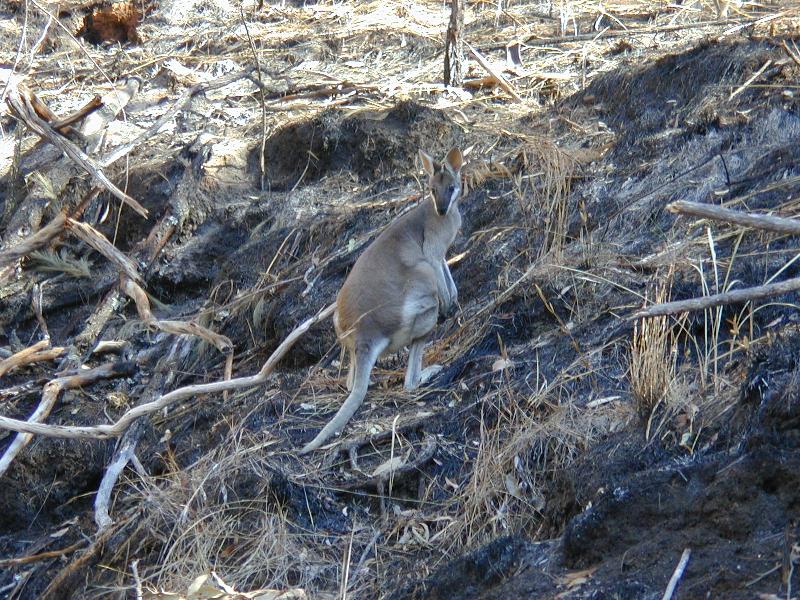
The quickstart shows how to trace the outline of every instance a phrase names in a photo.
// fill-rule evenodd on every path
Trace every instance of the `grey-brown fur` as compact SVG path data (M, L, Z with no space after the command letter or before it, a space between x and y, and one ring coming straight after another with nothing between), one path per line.
M347 383L350 394L334 417L300 453L305 454L318 448L346 425L366 396L371 370L379 357L409 347L409 360L405 380L405 389L413 389L442 367L433 366L423 371L421 365L424 345L437 322L438 315L448 316L457 304L457 290L446 262L446 254L462 223L458 203L461 193L460 171L463 161L460 150L454 147L440 165L420 150L420 156L429 179L430 197L422 200L419 205L393 222L359 257L338 294L334 322L338 338L349 354L350 364Z

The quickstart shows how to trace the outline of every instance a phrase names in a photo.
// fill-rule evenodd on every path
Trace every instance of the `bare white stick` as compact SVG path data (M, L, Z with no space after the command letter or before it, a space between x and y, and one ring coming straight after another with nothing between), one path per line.
M686 548L683 552L679 562L670 580L663 596L661 600L671 600L671 599L688 563L691 553L691 548Z
M714 205L685 201L676 201L666 206L667 210L673 212L733 223L759 229L767 230L792 235L800 235L800 220L763 214L746 213Z
M292 331L275 350L256 375L211 383L186 386L164 395L153 401L137 406L123 414L118 421L111 425L85 426L59 426L36 423L0 416L0 428L15 431L54 437L74 439L105 439L121 435L133 421L140 417L162 409L180 400L195 396L251 387L264 383L277 364L298 340L315 324L331 316L335 308L335 304L331 304L316 315L308 319Z
M114 523L108 512L112 490L121 473L133 456L140 436L136 434L137 427L132 427L123 437L112 461L108 466L98 489L94 504L95 520L100 532Z
M48 427L40 422L47 418L62 391L66 389L74 389L98 380L123 376L131 374L133 369L132 363L121 362L108 364L75 374L54 379L45 385L39 405L28 421L19 421L33 427L39 426ZM14 439L0 459L0 478L4 475L16 456L29 443L32 438L31 432L21 432Z
M711 308L718 306L763 299L780 295L800 289L800 278L794 278L775 283L742 289L696 298L653 305L638 311L629 317L629 319L638 319L656 316L676 314L686 312Z

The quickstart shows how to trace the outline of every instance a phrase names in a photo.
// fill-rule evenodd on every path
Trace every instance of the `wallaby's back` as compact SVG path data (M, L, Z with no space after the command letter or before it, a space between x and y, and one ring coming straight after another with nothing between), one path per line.
M346 338L351 332L358 331L360 335L379 334L391 338L400 327L408 312L406 303L414 296L429 295L435 300L436 288L435 280L424 276L426 271L419 266L428 264L429 258L424 254L425 213L430 203L423 202L391 224L364 252L357 260L339 293L337 299L336 329L340 338Z

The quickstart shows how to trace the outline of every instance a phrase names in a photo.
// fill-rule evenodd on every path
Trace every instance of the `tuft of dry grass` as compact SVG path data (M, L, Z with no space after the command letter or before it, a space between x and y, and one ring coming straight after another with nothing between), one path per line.
M551 382L541 380L536 367L537 390L526 396L512 389L509 384L501 386L482 414L478 451L468 482L455 498L458 508L458 518L450 525L455 547L472 548L509 532L528 531L534 538L547 500L544 494L545 485L559 471L567 467L600 436L616 430L629 420L625 410L613 402L603 403L593 407L581 406L569 383L591 374L582 370L580 358ZM496 412L490 423L485 417L486 410ZM582 372L571 375L579 366Z
M237 590L264 588L287 590L294 588L315 588L320 577L336 577L336 560L330 548L319 545L310 546L282 508L272 490L268 448L276 442L271 437L260 439L240 431L231 433L225 442L189 467L180 470L175 463L162 477L141 479L134 483L141 501L149 507L139 528L151 544L156 542L160 548L153 563L141 560L139 566L143 588L182 592L200 577L212 572L228 585ZM168 454L164 460L172 462Z
M667 403L676 381L676 373L678 341L678 330L671 317L663 316L639 320L635 323L630 348L630 379L631 389L639 414L647 423L646 437L650 439L652 418L657 408L663 403ZM659 284L654 295L654 302L659 303L669 300L668 284Z

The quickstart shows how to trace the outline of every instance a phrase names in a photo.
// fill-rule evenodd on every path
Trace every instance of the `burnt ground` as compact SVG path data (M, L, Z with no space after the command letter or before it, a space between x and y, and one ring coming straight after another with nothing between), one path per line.
M147 223L101 196L88 207L83 217L138 262L155 310L165 319L194 320L234 340L234 376L253 374L295 326L331 302L359 251L421 193L413 161L420 146L439 156L453 145L472 146L462 232L451 252L462 311L438 328L425 360L446 365L431 385L410 396L402 391L404 357L381 360L366 402L334 446L301 460L294 454L336 411L344 390L331 322L317 325L295 345L266 385L248 390L192 398L137 424L139 468L128 467L112 498L113 528L97 536L92 502L116 443L38 437L18 456L0 484L0 597L133 597L132 559L146 588L184 592L196 577L212 569L237 590L304 588L309 598L334 598L345 580L352 598L661 598L684 549L692 551L674 598L785 596L800 583L792 565L800 507L800 347L795 294L663 320L662 333L645 333L627 317L649 299L683 299L797 276L795 238L675 215L664 208L679 199L792 216L798 212L800 112L795 89L800 69L781 46L790 34L748 30L741 35L675 41L669 52L608 49L616 58L575 90L542 90L526 108L505 112L501 98L451 111L424 97L330 107L276 125L264 139L264 190L260 187L258 130L247 128L241 144L226 134L200 135L191 121L177 124L170 152L141 153L130 170L128 191L153 213ZM148 330L132 306L121 303L105 320L98 338L127 340L128 348L118 359L135 361L135 374L63 393L49 423L92 425L117 419L126 409L183 385L223 379L223 357L197 340ZM58 242L59 252L91 260L91 277L47 272L35 260L24 260L0 297L0 348L14 352L40 339L39 326L30 307L33 283L42 283L42 308L52 340L89 367L104 363L85 342L86 325L119 283L115 266L67 235ZM13 371L1 382L0 414L25 419L60 366L49 363ZM20 175L11 171L0 180L4 243L17 234ZM154 224L168 219L175 231L153 259L142 244ZM389 483L371 477L375 467L398 454L409 467ZM297 51L323 63L344 45L334 37ZM434 53L434 43L420 35L403 52ZM17 562L4 560L73 546L67 553ZM3 127L23 128L6 115ZM0 451L14 438L0 434Z

